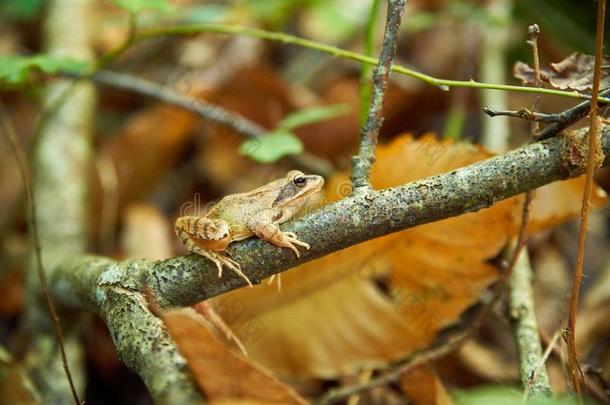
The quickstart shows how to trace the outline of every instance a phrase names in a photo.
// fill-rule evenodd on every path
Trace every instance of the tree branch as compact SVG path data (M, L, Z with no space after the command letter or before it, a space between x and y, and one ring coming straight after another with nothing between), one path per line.
M385 190L366 192L326 206L312 214L287 224L282 230L295 232L301 240L310 243L311 249L303 252L299 260L291 253L255 238L232 244L229 250L232 258L241 264L244 272L255 282L319 257L364 241L419 225L486 208L499 201L555 181L578 176L584 172L584 167L566 167L562 156L564 140L558 137L528 145L505 154L453 171ZM141 262L136 267L130 262L118 262L92 257L72 257L56 263L56 276L51 284L57 298L64 303L99 311L97 288L112 286L124 287L128 276L130 290L141 291L142 284L147 283L161 307L186 306L244 286L246 282L240 277L228 272L219 280L215 267L208 259L195 255L188 255L151 263ZM610 152L610 127L603 126L602 146L607 157ZM610 159L606 158L604 164L608 166ZM126 274L126 269L136 274Z
M506 116L519 118L541 122L552 123L540 131L536 137L537 141L547 139L553 136L587 116L591 108L591 101L587 100L571 108L556 114L547 114L534 112L528 109L523 109L515 111L489 109L489 107L484 107L483 112L491 117L502 116ZM599 93L600 97L610 95L610 89L605 89Z
M548 374L542 358L542 351L538 324L535 317L533 288L531 283L533 276L530 265L527 250L521 250L509 279L510 291L510 315L514 323L514 331L517 344L519 349L521 382L525 390L530 392L535 396L548 396L552 395ZM513 256L517 247L515 242L508 253Z
M375 150L379 133L383 120L382 114L383 110L384 97L388 84L393 58L396 51L402 16L404 12L406 0L388 0L387 17L383 43L378 64L373 73L373 83L372 94L366 123L361 129L359 150L358 155L352 158L352 183L354 191L360 188L370 188L370 174L372 165L375 160Z

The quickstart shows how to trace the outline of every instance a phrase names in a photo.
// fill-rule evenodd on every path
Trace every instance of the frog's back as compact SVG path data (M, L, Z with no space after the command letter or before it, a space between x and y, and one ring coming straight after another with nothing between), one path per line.
M256 208L256 202L252 196L238 194L225 197L216 204L206 217L213 219L221 219L228 223L231 233L231 240L241 240L253 235L247 226L248 221L259 211Z

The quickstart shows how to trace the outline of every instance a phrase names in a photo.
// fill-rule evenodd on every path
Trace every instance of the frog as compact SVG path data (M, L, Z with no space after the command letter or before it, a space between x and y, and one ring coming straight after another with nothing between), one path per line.
M253 285L249 278L242 272L240 264L228 256L227 249L231 243L255 236L282 248L290 249L298 259L301 254L297 246L310 250L310 245L298 239L295 233L281 231L279 225L295 217L308 208L317 204L321 197L324 180L320 175L307 175L298 170L291 170L283 177L248 192L234 194L226 196L219 201L204 216L182 216L176 219L174 227L176 234L188 251L207 258L217 266L218 277L222 277L223 267L230 269L245 280L250 287Z

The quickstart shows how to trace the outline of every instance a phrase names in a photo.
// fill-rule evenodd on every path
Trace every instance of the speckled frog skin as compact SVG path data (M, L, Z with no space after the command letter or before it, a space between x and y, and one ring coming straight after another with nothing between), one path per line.
M234 271L252 285L247 276L242 272L239 264L223 254L231 242L237 241L256 236L280 247L290 248L298 258L300 254L297 245L309 249L310 245L298 239L294 233L281 231L278 225L289 220L300 212L305 207L320 199L324 180L321 176L305 174L299 171L294 170L287 173L285 177L274 181L249 192L230 195L223 198L204 216L180 216L175 223L175 232L185 246L189 251L206 257L216 264L221 278L223 266Z

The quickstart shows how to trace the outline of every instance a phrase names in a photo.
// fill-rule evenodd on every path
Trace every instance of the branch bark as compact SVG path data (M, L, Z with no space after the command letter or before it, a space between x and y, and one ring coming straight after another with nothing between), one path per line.
M311 245L311 249L302 253L300 259L257 238L253 238L232 244L229 250L232 258L241 264L244 272L255 282L319 257L364 241L419 225L486 208L498 201L517 195L551 182L578 176L584 172L584 167L565 167L562 156L564 144L563 136L528 145L510 152L454 171L423 179L397 187L378 191L369 191L326 206L312 214L287 224L282 230L294 232ZM119 262L93 257L70 257L56 263L55 277L52 283L56 298L66 304L82 307L99 312L100 288L118 287L140 292L143 284L147 284L161 307L186 306L244 286L246 282L240 277L228 272L219 280L215 267L209 260L195 255L188 255L155 262ZM610 127L603 126L602 146L606 156L610 153ZM610 164L610 159L606 157L604 164Z
M510 291L510 315L515 325L514 331L519 353L520 375L522 384L526 392L530 392L535 396L551 396L552 392L546 367L542 359L542 353L539 329L534 310L534 294L532 286L532 273L527 251L521 250L509 279ZM516 248L515 242L507 254L513 256Z
M382 48L378 64L373 73L373 83L372 94L366 122L361 129L358 155L352 158L352 182L354 190L370 188L370 174L372 165L375 160L375 150L380 129L383 122L382 114L385 92L387 88L391 70L393 58L396 52L402 17L407 0L388 0L387 17Z

